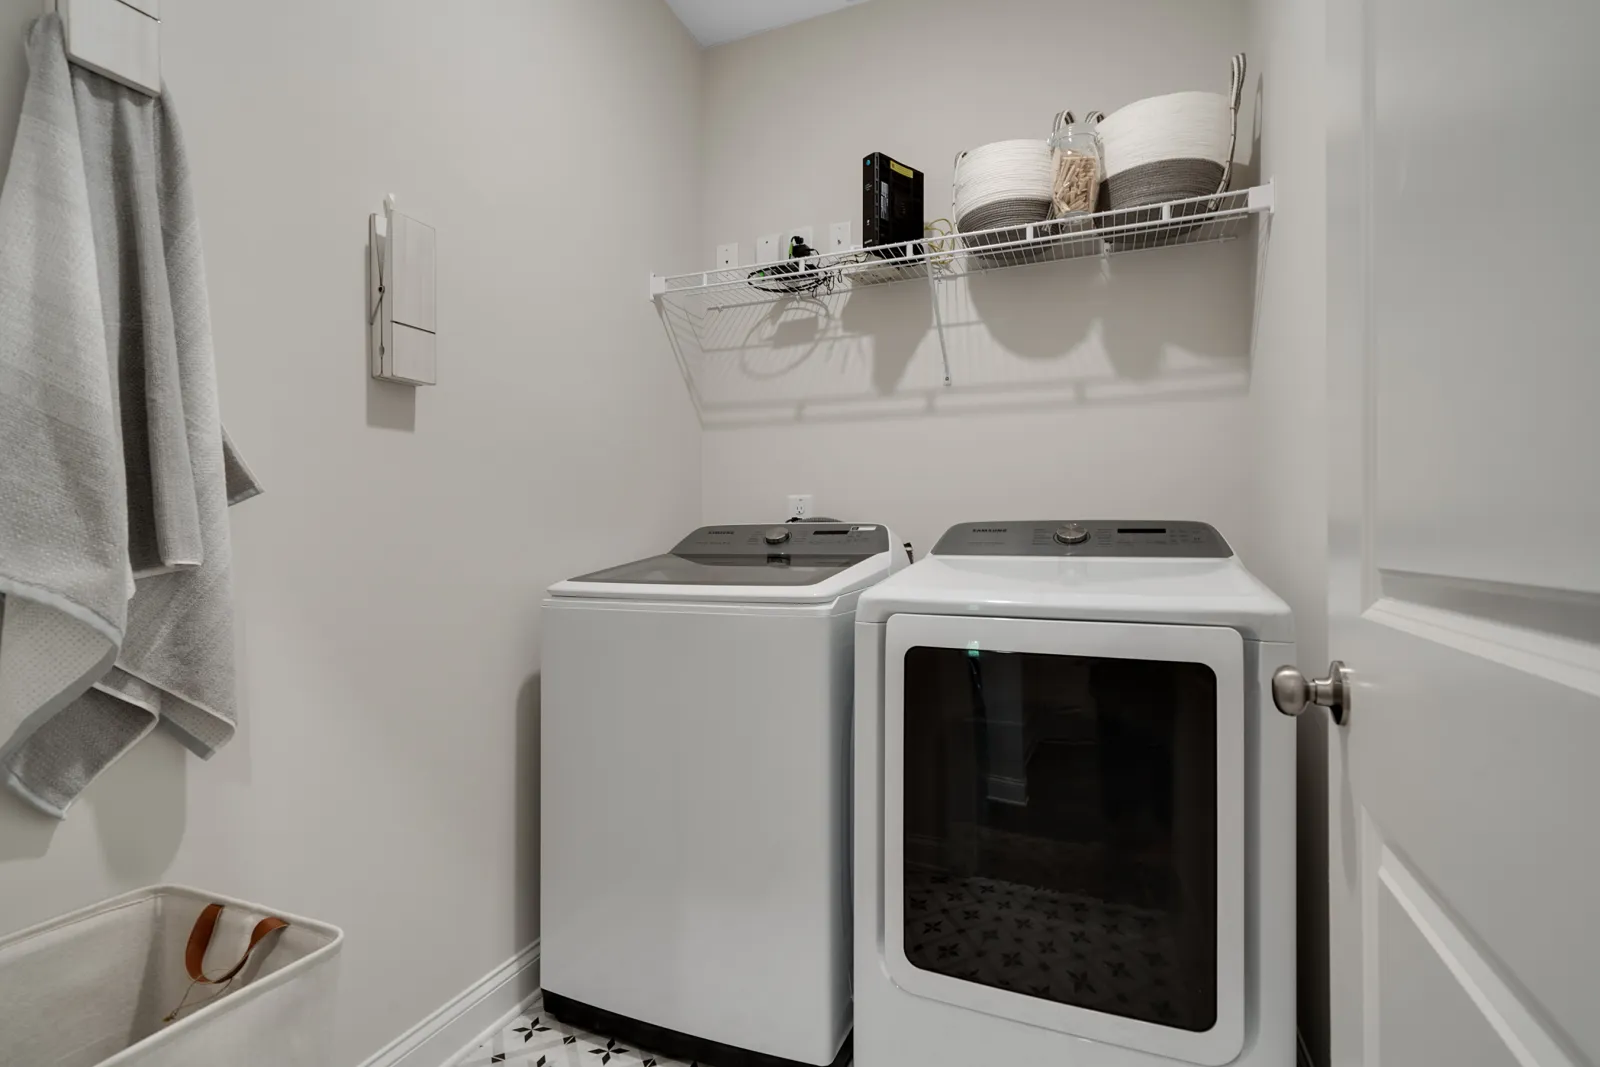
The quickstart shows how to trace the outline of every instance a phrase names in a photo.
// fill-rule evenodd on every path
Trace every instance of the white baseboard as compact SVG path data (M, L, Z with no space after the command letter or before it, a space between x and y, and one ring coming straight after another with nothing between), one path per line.
M539 943L534 942L367 1060L361 1067L450 1067L489 1036L510 1023L523 1008L537 996L539 987Z

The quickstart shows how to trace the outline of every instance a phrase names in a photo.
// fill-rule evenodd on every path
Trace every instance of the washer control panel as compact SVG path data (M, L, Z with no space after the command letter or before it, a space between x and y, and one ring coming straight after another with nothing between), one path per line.
M1233 553L1224 538L1209 524L1187 521L1101 520L1042 520L1028 521L967 523L951 527L934 547L932 554L943 556L1106 557L1133 558L1229 558Z
M703 527L687 537L672 550L672 554L683 557L766 557L773 554L792 557L865 558L890 550L888 529L881 525L837 523L789 523L766 525L731 525Z

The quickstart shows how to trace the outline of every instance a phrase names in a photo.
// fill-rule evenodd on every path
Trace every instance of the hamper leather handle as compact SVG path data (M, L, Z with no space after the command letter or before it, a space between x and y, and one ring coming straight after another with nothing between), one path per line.
M204 984L221 984L232 980L245 966L260 943L271 934L290 925L287 921L277 917L263 918L253 929L247 948L239 961L223 974L215 977L208 977L204 972L204 960L225 905L212 902L202 910L191 931L185 954L186 969L193 982Z
M257 923L252 932L247 946L239 961L222 974L211 978L204 973L204 961L225 906L214 901L202 910L191 929L185 952L185 966L191 981L177 1007L163 1019L163 1023L173 1023L182 1014L196 986L204 984L226 986L243 970L257 948L268 936L291 925L286 920L273 916L265 917ZM207 1000L200 1002L200 1006L211 1003L225 995L227 991L224 987Z

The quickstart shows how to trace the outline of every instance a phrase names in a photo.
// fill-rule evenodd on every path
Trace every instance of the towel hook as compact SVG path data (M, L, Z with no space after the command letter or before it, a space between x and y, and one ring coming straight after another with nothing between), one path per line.
M152 97L161 96L161 77L159 0L52 0L51 8L60 19L64 34L67 57L74 64L102 75Z

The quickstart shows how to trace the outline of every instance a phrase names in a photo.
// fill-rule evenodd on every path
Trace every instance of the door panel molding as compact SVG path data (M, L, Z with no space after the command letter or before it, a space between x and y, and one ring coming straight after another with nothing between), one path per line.
M1384 596L1361 615L1364 621L1385 626L1591 695L1600 696L1600 645L1538 632L1495 619L1461 613L1410 601Z
M1584 1062L1573 1057L1525 1005L1522 998L1501 976L1398 853L1387 845L1368 811L1362 811L1369 871L1363 893L1367 913L1363 941L1363 967L1367 1002L1365 1044L1368 1067L1384 1067L1379 1029L1385 1016L1379 937L1393 936L1393 932L1381 933L1379 918L1385 898L1393 902L1427 944L1445 970L1505 1046L1508 1053L1522 1067L1588 1067Z
M1462 578L1436 573L1384 569L1381 573L1384 595L1456 613L1499 622L1592 646L1600 646L1600 595L1578 591Z

